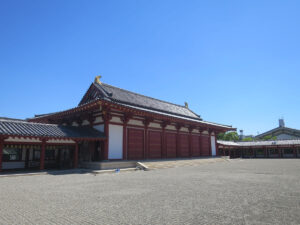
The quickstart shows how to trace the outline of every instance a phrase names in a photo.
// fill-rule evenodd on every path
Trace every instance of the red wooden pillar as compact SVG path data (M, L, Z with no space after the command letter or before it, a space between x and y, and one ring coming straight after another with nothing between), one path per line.
M149 149L148 144L149 146L148 139L148 126L145 125L145 130L144 128L145 132L145 143L144 152L145 150L144 159L150 158L149 157Z
M161 156L162 154L162 158L167 158L166 145L166 140L165 129L168 123L167 122L163 122L161 125L162 129L162 152Z
M148 134L148 132L149 134L148 129L150 122L154 121L153 120L152 118L145 118L144 122L143 120L144 125L145 135L145 143L144 152L145 150L144 159L150 158L149 157L149 147Z
M109 122L111 118L112 118L110 113L109 110L110 109L104 109L103 112L104 127L104 131L106 139L105 138L104 145L103 160L108 160L109 143Z
M166 142L165 138L166 140L165 132L165 128L163 128L162 131L162 155L161 153L162 157L162 158L166 158L167 157L166 152Z
M110 122L106 121L104 126L106 127L104 127L105 133L104 131L105 135L106 138L104 142L104 147L103 158L104 160L108 160L108 156L109 142L109 123Z
M95 119L97 118L93 117L93 114L90 114L87 119L89 122L89 126L93 127Z
M280 149L278 145L277 147L278 153L278 157L281 158L282 157L282 153L281 148Z
M2 170L2 161L3 153L4 143L4 139L2 138L0 138L0 173Z
M124 123L123 126L123 160L127 160L127 123Z
M200 133L199 137L199 141L200 155L201 157L203 155L202 150L202 135L203 129L201 128L199 128L199 133Z
M219 148L217 141L217 133L215 133L215 142L216 152L216 156L218 156L220 155L219 152L218 146Z
M123 124L123 160L127 160L127 125L131 117L129 114L125 113L121 120L122 120Z
M212 156L212 151L211 147L212 148L211 142L211 138L212 134L211 136L212 132L211 130L208 130L209 138L209 155Z
M73 168L77 168L78 166L78 146L79 148L78 143L76 140L76 143L74 151L73 166Z
M180 130L182 126L181 124L177 124L176 127L176 132L177 130L176 137L176 157L180 157L181 156L180 151Z
M194 128L193 127L189 127L189 157L192 157L193 156L192 145L192 132Z
M44 170L45 153L46 147L46 140L44 139L43 138L42 143L40 155L40 170Z

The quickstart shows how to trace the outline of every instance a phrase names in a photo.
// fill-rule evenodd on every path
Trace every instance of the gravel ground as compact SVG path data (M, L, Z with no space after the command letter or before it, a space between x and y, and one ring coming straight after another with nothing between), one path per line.
M20 177L8 177L0 178L0 224L113 224L243 224L300 224L300 159L236 159L222 162L158 170L96 175L86 174L44 175Z

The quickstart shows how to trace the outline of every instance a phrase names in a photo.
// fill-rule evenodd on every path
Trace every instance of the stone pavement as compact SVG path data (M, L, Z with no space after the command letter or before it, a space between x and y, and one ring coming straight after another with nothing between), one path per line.
M213 157L215 158L207 157L204 157L200 158L179 158L175 159L157 160L150 160L140 161L150 169L159 169L172 168L188 166L197 166L203 164L219 162L223 162L229 160L231 160L227 157Z
M96 224L112 225L121 224L169 224L173 225L192 224L215 224L242 225L254 224L267 225L300 224L300 159L236 159L215 163L206 163L197 165L155 170L106 174L55 174L35 176L7 177L0 178L0 224L29 224L53 224L57 225Z

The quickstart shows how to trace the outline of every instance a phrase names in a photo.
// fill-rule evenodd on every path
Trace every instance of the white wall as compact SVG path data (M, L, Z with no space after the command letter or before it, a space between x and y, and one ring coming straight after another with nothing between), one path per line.
M139 120L130 119L128 122L128 126L129 125L144 126L143 122Z
M102 125L97 125L93 127L95 129L99 131L104 132L104 124L100 124Z
M41 143L41 141L39 139L35 138L29 139L31 138L26 138L20 137L22 138L14 137L16 138L9 137L9 138L4 141L11 142L29 142L33 143L31 142Z
M211 148L212 156L216 156L216 147L215 136L211 136Z
M48 142L47 140L47 144L61 144L59 143L65 144L63 143L68 144L75 144L76 142L72 140L61 140L50 139Z
M112 117L113 118L109 121L112 122L119 123L123 123L120 118L121 117L114 117L116 116Z
M123 157L123 126L115 125L111 125L110 123L109 128L109 149L108 158L111 159L122 159Z

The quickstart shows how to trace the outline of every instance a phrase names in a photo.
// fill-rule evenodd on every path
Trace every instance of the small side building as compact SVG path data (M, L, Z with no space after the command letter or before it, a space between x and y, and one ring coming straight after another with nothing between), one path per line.
M224 156L229 156L232 158L242 157L245 158L300 158L300 139L295 140L286 140L264 141L238 142L224 141L218 140L218 154Z

